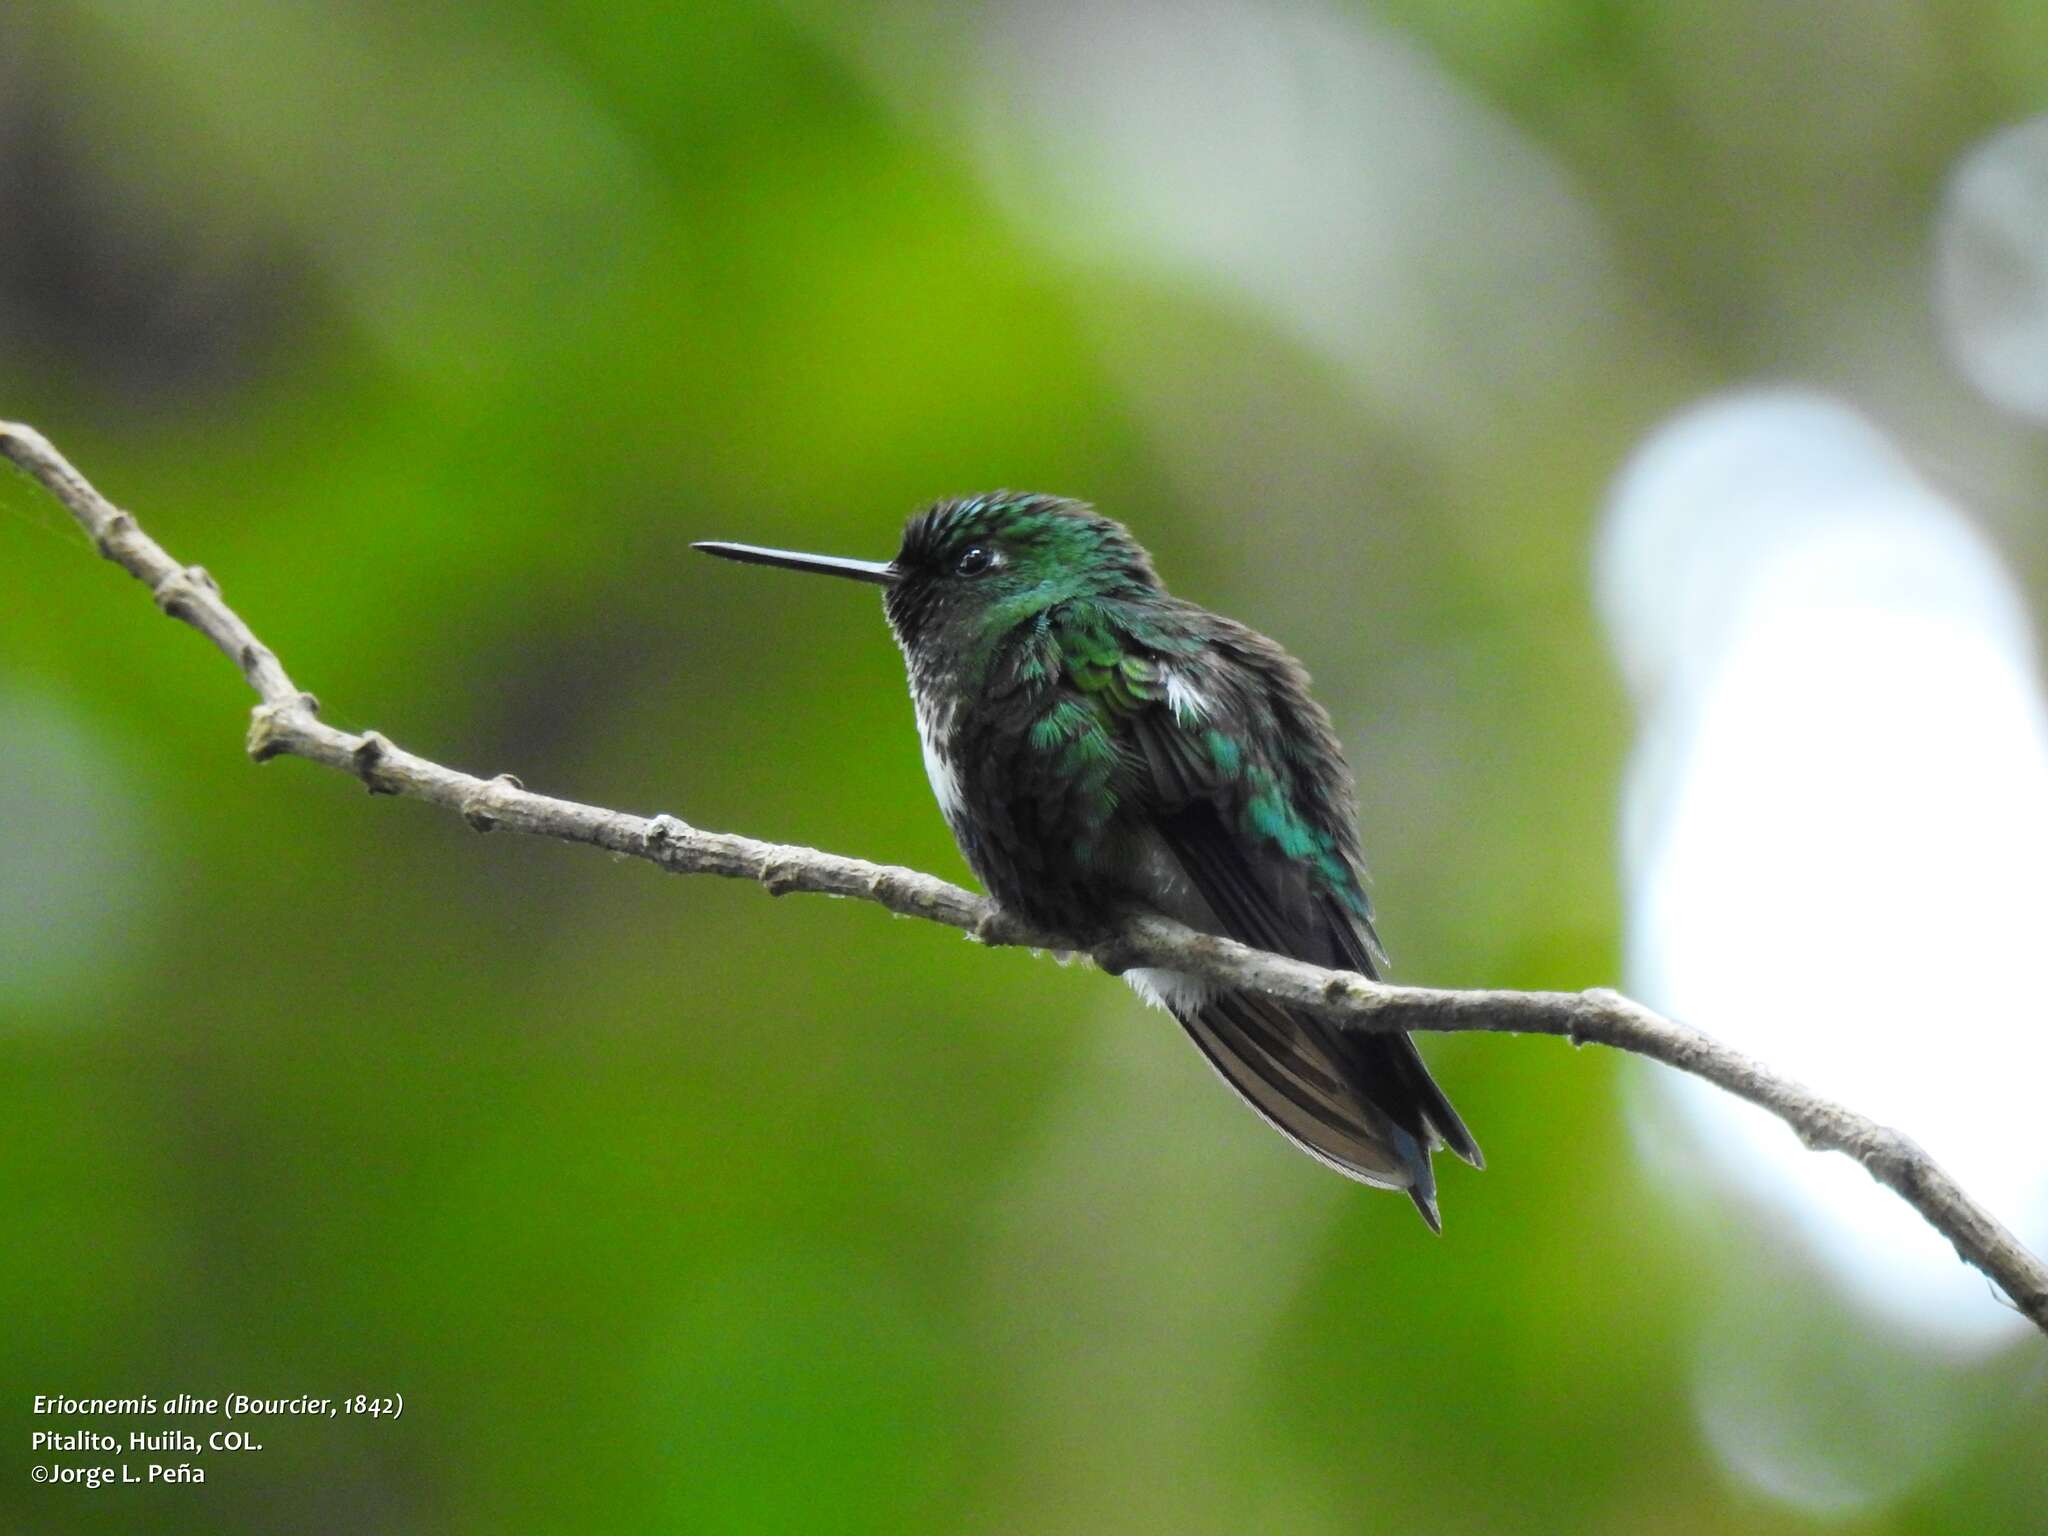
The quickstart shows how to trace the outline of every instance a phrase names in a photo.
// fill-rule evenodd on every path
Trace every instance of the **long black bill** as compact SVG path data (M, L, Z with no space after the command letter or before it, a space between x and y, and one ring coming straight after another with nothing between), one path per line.
M837 576L880 585L892 585L898 577L892 564L780 550L730 542L703 541L693 543L693 549L734 561Z

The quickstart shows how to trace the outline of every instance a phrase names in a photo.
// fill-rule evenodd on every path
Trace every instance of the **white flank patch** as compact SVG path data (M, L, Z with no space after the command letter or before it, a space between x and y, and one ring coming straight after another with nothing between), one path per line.
M1178 722L1184 725L1192 725L1207 718L1211 707L1208 699L1177 671L1170 670L1165 673L1166 696L1168 705Z
M1169 969L1137 968L1125 971L1122 978L1145 1002L1180 1017L1198 1010L1212 994L1209 984L1197 977Z
M924 764L933 793L943 814L951 824L964 810L964 798L945 747L948 719L935 719L927 713L922 701L913 692L913 699Z

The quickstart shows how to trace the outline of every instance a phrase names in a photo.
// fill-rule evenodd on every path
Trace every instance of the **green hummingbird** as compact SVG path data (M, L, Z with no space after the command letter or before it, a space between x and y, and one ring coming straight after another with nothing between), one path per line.
M929 784L967 862L995 900L1036 926L1085 939L1136 907L1299 960L1380 977L1384 963L1365 886L1353 781L1327 713L1311 698L1304 668L1265 635L1165 592L1146 553L1122 525L1073 500L1040 494L997 492L937 502L909 519L896 557L884 563L706 541L693 547L726 558L880 584L888 622L904 655ZM1226 1083L1273 1127L1317 1160L1366 1185L1405 1190L1432 1229L1441 1230L1430 1152L1442 1145L1479 1168L1480 1150L1405 1034L1346 1032L1314 1014L1167 969L1135 968L1123 979L1178 1021Z

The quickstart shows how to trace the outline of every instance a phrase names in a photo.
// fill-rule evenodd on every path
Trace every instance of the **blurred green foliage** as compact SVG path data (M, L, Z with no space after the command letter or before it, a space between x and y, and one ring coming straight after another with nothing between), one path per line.
M936 495L1013 484L1085 495L1134 524L1177 589L1277 634L1308 661L1355 755L1385 932L1405 980L1583 986L1618 977L1613 808L1630 725L1586 598L1586 548L1602 485L1637 434L1691 394L1738 377L1853 374L1852 321L1874 315L1904 360L1884 407L1907 413L1938 388L1912 313L1928 206L1950 157L2048 88L2048 22L2023 0L1820 8L1569 0L1337 10L1420 57L1560 165L1612 247L1611 321L1597 351L1451 444L1418 439L1252 306L1143 265L1082 261L991 192L977 165L961 13L735 0L602 7L49 0L0 13L0 413L38 424L181 558L201 561L337 722L571 796L965 876L922 781L900 669L870 595L708 565L685 547L712 535L886 556L903 513ZM0 502L0 1163L9 1530L1129 1530L1753 1532L1807 1528L1718 1471L1685 1402L1693 1317L1710 1289L1684 1224L1638 1178L1607 1059L1535 1041L1445 1039L1428 1047L1493 1166L1446 1171L1447 1236L1312 1167L1228 1099L1174 1029L1110 982L851 906L689 880L494 836L292 761L254 770L236 749L247 698L231 670L96 560L33 486L8 476ZM400 1423L272 1424L261 1455L209 1460L204 1489L33 1489L23 1474L31 1392L405 1392ZM2039 1371L1937 1485L1833 1529L1902 1533L2038 1531L2048 1502ZM1884 119L1844 118L1873 74L1893 83ZM1170 401L1132 385L1137 353L1174 381Z

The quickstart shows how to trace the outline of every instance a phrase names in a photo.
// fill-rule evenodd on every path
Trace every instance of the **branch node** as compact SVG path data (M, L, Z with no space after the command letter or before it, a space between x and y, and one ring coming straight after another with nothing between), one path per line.
M490 808L488 801L492 791L499 789L521 790L525 787L516 777L508 773L502 773L487 781L481 781L459 804L460 813L468 824L479 833L487 833L500 826L500 816Z
M795 871L783 857L776 855L764 860L759 876L759 882L771 897L780 897L802 887L801 871Z
M665 868L680 872L679 867L671 862L669 855L683 845L692 830L686 823L667 813L659 813L648 820L644 828L643 839L648 854Z
M1922 1170L1929 1160L1923 1148L1911 1137L1891 1127L1881 1125L1869 1139L1861 1160L1881 1175L1888 1173L1893 1179L1917 1189L1922 1182Z
M213 577L202 566L192 565L175 571L156 586L152 595L160 610L169 616L189 622L193 616L194 595L201 592L216 594L221 590ZM129 518L129 527L134 527L133 520Z
M294 750L293 738L306 723L293 717L301 711L309 719L318 714L318 700L311 693L301 692L291 699L274 703L266 702L253 707L245 745L252 760L261 763Z
M248 754L254 762L263 763L289 750L288 736L289 728L285 716L289 713L290 705L263 703L252 708L251 721L245 743Z
M1622 993L1606 986L1582 989L1578 996L1580 1006L1569 1008L1564 1036L1574 1048L1581 1048L1589 1043L1603 1043L1603 1037L1588 1032L1587 1025L1592 1022L1587 1013L1606 1015L1626 1014L1633 1005Z
M350 753L352 771L359 777L370 794L398 794L399 789L379 778L380 770L394 749L391 743L379 733L373 730L365 732Z
M94 539L95 548L102 558L118 562L121 556L115 547L117 542L127 539L139 531L139 526L130 513L117 509L100 527Z

